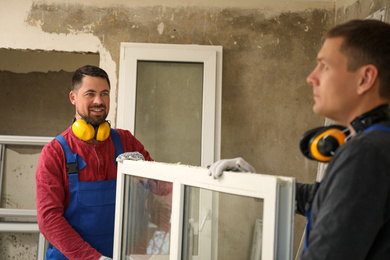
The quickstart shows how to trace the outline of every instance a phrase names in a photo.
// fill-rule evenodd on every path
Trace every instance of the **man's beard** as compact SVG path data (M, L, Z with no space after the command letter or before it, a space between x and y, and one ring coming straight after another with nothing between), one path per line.
M99 106L94 106L89 108L89 109L98 108L103 108L104 110L104 114L101 116L91 116L90 114L90 110L89 110L87 115L82 115L79 113L78 113L79 115L85 122L94 126L98 126L106 121L106 119L107 115L104 105Z

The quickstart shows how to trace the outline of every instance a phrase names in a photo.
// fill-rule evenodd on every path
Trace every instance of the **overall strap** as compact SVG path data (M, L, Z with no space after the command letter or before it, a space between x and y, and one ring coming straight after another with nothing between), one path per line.
M372 125L372 126L364 130L364 133L366 133L370 131L377 130L388 132L390 133L390 127L388 126L387 126L380 124L375 124L377 125Z
M55 139L60 143L63 149L65 155L66 161L67 171L68 169L67 174L71 174L78 173L78 169L83 169L86 165L85 161L76 153L76 154L73 153L64 137L62 135L58 135Z
M310 189L308 200L305 206L305 214L307 218L307 221L305 229L305 235L304 248L301 255L303 255L305 251L306 251L308 247L308 243L309 235L312 229L311 225L312 225L311 221L312 203L316 194L317 191L321 183L322 182L315 182L315 183L311 190Z
M120 154L124 153L124 152L121 140L119 134L117 130L111 128L110 132L111 136L112 139L116 150L115 154L115 158L114 160L115 164L117 164L116 159Z

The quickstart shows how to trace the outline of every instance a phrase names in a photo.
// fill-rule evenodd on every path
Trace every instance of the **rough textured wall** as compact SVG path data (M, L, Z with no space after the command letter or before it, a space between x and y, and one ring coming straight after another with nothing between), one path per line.
M299 181L314 181L317 164L304 159L298 148L299 137L308 129L324 124L324 119L314 115L311 110L312 102L312 89L304 80L314 67L316 54L320 48L323 34L334 23L333 9L329 8L277 13L274 9L271 17L266 9L211 8L192 6L172 8L160 6L99 8L80 4L46 4L38 2L33 4L25 21L27 26L38 29L53 35L73 35L89 33L99 38L118 67L120 46L120 42L140 42L182 44L223 45L222 146L221 158L241 156L254 165L259 173L293 176ZM304 224L304 220L297 217L295 246L299 244Z
M373 13L386 6L385 22L390 22L390 13L389 8L390 10L389 1L387 0L338 0L336 8L336 20L338 24L345 22L352 19L364 19Z
M6 111L2 118L8 123L0 125L0 134L5 135L47 136L55 136L59 134L71 124L74 114L74 107L70 102L68 97L70 90L70 85L72 73L63 71L43 73L44 72L17 73L5 71L0 71L0 86L2 90L2 94L0 97L0 111Z
M37 246L36 244L38 240L38 234L32 234L16 233L10 234L0 233L0 259L5 260L25 260L36 259Z
M44 32L63 34L82 32L89 32L99 37L118 65L120 42L141 42L183 44L223 45L223 62L222 158L240 155L246 158L255 165L259 172L270 174L295 175L300 176L303 172L310 173L315 167L306 167L307 162L301 157L297 148L298 139L305 129L323 123L323 119L313 115L311 111L312 102L311 89L304 80L313 67L316 54L320 47L322 34L332 25L333 19L332 10L328 9L281 13L273 17L267 17L266 12L254 9L204 8L191 6L174 8L160 6L129 8L124 7L102 8L80 5L32 4L27 21L32 27L39 23Z

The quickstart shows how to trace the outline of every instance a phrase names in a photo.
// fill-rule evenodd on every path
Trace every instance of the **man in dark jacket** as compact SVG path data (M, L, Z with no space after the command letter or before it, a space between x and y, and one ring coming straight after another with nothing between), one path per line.
M334 27L326 35L326 39L317 57L317 66L307 78L307 82L313 86L314 113L331 119L338 125L345 129L340 132L346 136L341 141L341 146L328 154L330 159L325 176L319 184L296 184L297 213L304 214L308 217L307 234L305 246L301 259L306 260L384 259L390 259L390 114L389 110L390 98L390 25L385 23L373 20L354 20ZM242 158L217 161L210 168L210 175L217 179L225 169L239 169L254 172ZM306 144L308 148L304 152L310 159L316 159L317 150L312 152L312 141L319 134L314 132ZM333 130L321 140L327 140L337 130ZM322 132L329 128L321 128L317 131Z

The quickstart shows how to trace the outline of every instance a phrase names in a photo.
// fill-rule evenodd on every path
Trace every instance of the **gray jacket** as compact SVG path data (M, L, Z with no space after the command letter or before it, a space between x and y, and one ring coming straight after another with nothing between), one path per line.
M360 133L338 149L329 163L325 176L316 192L312 204L311 229L306 252L302 255L302 260L358 260L362 259L377 260L390 260L390 133L376 130L365 133ZM309 198L314 185L297 183L296 197L297 203L297 213L305 215L305 205ZM380 123L390 127L390 120Z

